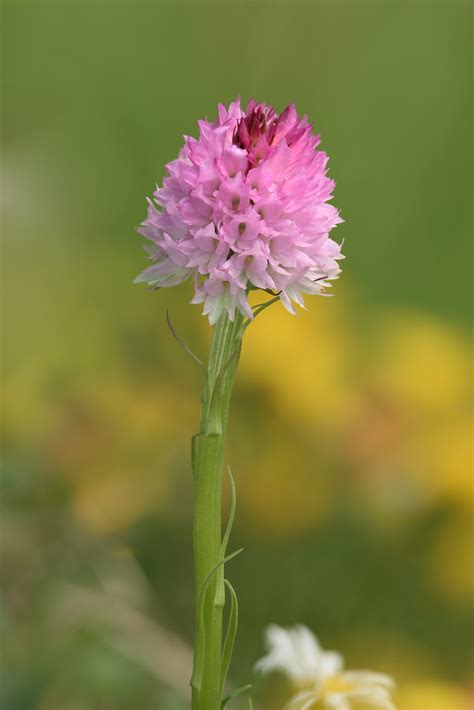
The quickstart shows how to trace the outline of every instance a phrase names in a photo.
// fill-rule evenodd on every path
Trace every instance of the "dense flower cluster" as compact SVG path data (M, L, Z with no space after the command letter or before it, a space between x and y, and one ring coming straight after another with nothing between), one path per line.
M379 710L396 710L391 697L394 686L393 680L387 675L370 671L345 671L343 657L337 652L323 650L314 634L306 626L300 625L287 629L271 624L266 630L266 642L269 653L257 662L256 669L263 673L279 671L287 675L300 690L287 703L284 710L307 710L319 708L327 710L352 710L358 707L368 707Z
M252 313L247 298L249 289L262 289L277 293L288 310L294 312L292 303L303 305L303 294L323 293L330 280L337 278L340 270L336 260L342 258L339 245L328 237L331 229L342 221L336 208L330 205L334 183L326 174L328 155L315 149L320 144L305 116L300 120L293 105L288 106L279 116L272 107L250 100L245 113L237 100L227 108L220 104L217 122L199 121L200 139L187 137L178 158L167 165L168 175L149 201L148 215L138 231L153 242L147 248L153 263L135 280L159 287L176 285L194 274L196 291L192 303L204 303L204 312L214 324L224 310L233 321L236 308L251 319Z

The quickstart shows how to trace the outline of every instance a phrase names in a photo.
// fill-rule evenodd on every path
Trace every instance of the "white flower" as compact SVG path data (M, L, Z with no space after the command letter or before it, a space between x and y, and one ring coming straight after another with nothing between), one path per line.
M275 670L281 671L298 683L319 682L324 677L333 675L341 670L343 666L342 656L335 652L326 652L322 650L317 639L309 629L303 625L297 625L289 629L285 629L276 625L269 625L265 631L265 638L268 654L257 662L255 669L263 673Z
M286 706L286 710L307 710L318 707L330 710L352 710L360 706L368 707L380 710L396 710L390 695L395 684L389 676L369 671L344 671L343 657L337 652L323 650L314 634L306 626L300 625L287 629L272 624L265 630L265 636L268 654L257 662L256 670L265 673L275 670L285 673L297 686L307 688L290 699Z

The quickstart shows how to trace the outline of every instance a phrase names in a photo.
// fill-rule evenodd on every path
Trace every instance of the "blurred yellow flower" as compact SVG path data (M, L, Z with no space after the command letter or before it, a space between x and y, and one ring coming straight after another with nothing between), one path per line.
M420 440L426 453L426 474L429 479L429 483L447 500L457 501L463 506L469 502L473 502L474 487L473 472L473 424L470 411L453 412L449 420L441 422L424 433L424 437L420 436Z
M340 419L350 406L352 391L350 374L354 360L353 352L355 345L351 337L351 330L345 326L345 319L339 303L329 298L323 309L319 303L312 303L304 317L291 317L283 309L271 307L258 318L258 326L249 328L245 338L240 371L242 377L259 387L269 389L278 413L287 420L291 419L310 431L316 427L328 432Z
M388 311L372 326L367 347L366 367L358 384L358 400L342 430L342 448L348 458L349 465L371 494L379 488L386 501L396 501L400 504L426 506L437 500L453 500L465 504L466 496L472 497L472 425L469 405L471 377L471 359L467 342L452 328L427 314L415 314L409 311Z
M329 472L344 469L365 498L368 511L411 511L450 500L464 505L473 490L471 475L472 453L469 407L470 368L471 359L468 344L455 329L430 314L391 309L365 315L364 329L350 316L348 296L343 295L323 309L314 304L304 318L291 318L280 309L271 308L260 317L258 328L249 328L244 347L241 372L243 382L267 394L266 428L273 431L272 441L262 446L242 494L244 504L265 529L300 530L317 522L323 512L329 491L327 483L321 502L316 503L311 490L321 485L321 468ZM301 432L307 441L326 442L318 450L317 461L305 461L295 432ZM292 428L284 435L284 423ZM274 427L275 421L280 423L281 431Z
M467 398L471 384L471 360L467 344L457 331L442 321L425 313L415 313L411 311L392 312L388 311L381 314L375 327L377 342L372 361L376 380L380 382L382 387L393 400L401 403L409 410L424 411L426 416L433 412L437 416L452 407L456 407Z
M74 499L76 512L83 521L98 532L106 532L127 526L148 511L164 510L172 491L173 459L177 454L184 470L188 471L188 452L182 450L182 427L189 427L191 432L193 408L184 392L170 391L165 384L142 390L124 383L120 384L114 382L112 387L103 389L94 410L101 435L92 454L86 461L80 459L71 461L76 477ZM60 441L66 448L61 457L67 456L70 450L70 442L62 436Z
M471 693L464 689L446 683L435 681L421 681L419 682L405 685L401 687L398 695L397 702L398 710L472 710L473 704L473 698Z

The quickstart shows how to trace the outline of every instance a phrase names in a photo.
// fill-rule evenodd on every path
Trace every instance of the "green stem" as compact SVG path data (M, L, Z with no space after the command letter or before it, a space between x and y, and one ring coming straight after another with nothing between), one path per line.
M195 491L195 507L193 532L195 569L196 626L194 665L192 681L192 710L220 710L221 704L222 620L225 597L223 564L219 565L222 560L221 541L221 495L225 440L231 396L240 353L244 319L238 312L233 322L224 314L214 326L206 381L203 391L200 430L193 440L192 468ZM203 584L206 591L202 596Z

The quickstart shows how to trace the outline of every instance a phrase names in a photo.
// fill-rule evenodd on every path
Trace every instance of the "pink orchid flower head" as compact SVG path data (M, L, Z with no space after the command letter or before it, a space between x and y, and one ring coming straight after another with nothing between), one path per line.
M261 289L278 295L284 306L294 314L294 304L304 305L303 294L322 294L340 272L338 261L343 258L339 244L330 238L330 232L342 220L337 209L330 203L335 184L327 175L328 155L317 149L319 141L306 117L299 118L294 105L290 105L280 114L264 103L258 104L252 99L244 112L238 99L227 107L219 103L217 120L212 123L206 120L199 121L199 138L185 137L185 143L177 158L166 166L168 174L149 202L147 217L137 231L151 241L147 248L152 264L137 277L136 282L145 282L156 288L177 285L193 275L195 286L194 303L203 303L203 311L213 325L225 311L232 321L237 310L250 319L254 316L248 301L248 292L253 289Z

